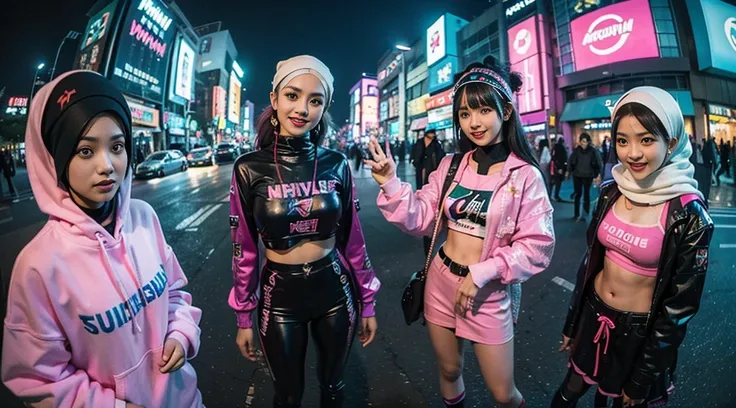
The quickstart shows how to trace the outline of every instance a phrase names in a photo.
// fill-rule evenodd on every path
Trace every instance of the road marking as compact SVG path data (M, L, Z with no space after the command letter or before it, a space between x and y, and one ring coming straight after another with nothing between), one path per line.
M723 249L731 249L736 248L736 244L733 244L730 243L726 244L720 244L720 248Z
M215 248L213 248L208 252L207 257L208 258L212 255L215 250Z
M736 218L736 214L715 213L711 213L710 216L714 218Z
M195 188L197 189L192 190L190 194L195 194L199 192L200 190L200 188Z
M14 219L11 217L8 218L0 220L0 224L4 224L5 223L10 222Z
M147 181L147 184L156 185L162 182L164 180L161 178L155 178Z
M191 232L195 232L199 229L197 228L186 228L186 230L184 231Z
M566 289L571 292L575 290L575 285L568 281L560 277L556 276L551 281Z
M219 201L224 203L225 202L229 202L229 196L230 194L229 193L227 194L221 199Z
M177 230L182 230L189 226L189 224L190 224L203 214L203 213L209 209L210 205L206 205L198 210L198 211L188 217L179 223L175 228Z
M175 187L172 191L177 191L179 190L181 186L179 185Z
M715 227L716 228L732 229L736 229L736 225L718 224L716 222Z
M190 227L197 227L203 223L209 216L222 206L222 204L217 204L213 206L205 213L190 225Z

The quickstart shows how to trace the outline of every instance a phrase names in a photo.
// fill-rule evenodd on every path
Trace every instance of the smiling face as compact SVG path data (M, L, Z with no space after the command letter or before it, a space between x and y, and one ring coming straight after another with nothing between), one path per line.
M278 89L276 93L271 93L271 104L276 113L280 128L280 135L297 137L306 135L319 124L325 111L326 91L317 77L310 74L303 74L295 77Z
M666 159L668 151L674 148L677 143L677 139L671 139L668 144L663 135L654 134L644 126L635 115L631 114L621 117L616 133L616 152L619 160L636 180L642 180L660 168Z
M457 99L459 105L455 108L457 117L457 121L461 129L471 142L477 146L485 146L498 143L502 141L501 131L503 126L504 120L507 120L510 113L509 109L505 112L501 112L496 109L497 101L492 98L492 92L485 89L488 86L479 84L470 84L460 89L461 93Z
M70 188L70 194L78 205L90 209L98 208L113 199L125 177L128 163L128 156L125 147L125 135L118 122L108 115L100 115L93 119L91 125L81 137L67 170L67 176Z

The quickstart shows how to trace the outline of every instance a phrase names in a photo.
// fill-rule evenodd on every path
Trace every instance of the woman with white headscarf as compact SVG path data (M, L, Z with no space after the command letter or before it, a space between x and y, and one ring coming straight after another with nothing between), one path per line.
M664 90L653 87L638 87L626 93L616 104L612 116L615 153L620 163L613 168L613 181L602 186L599 200L587 233L588 247L578 272L576 285L563 332L561 351L570 351L569 371L552 402L552 407L573 407L591 386L596 386L600 394L616 399L614 406L643 407L652 402L665 402L672 387L678 349L684 338L687 324L698 310L708 264L708 252L713 226L693 175L695 170L690 162L691 146L684 130L683 116L674 98Z

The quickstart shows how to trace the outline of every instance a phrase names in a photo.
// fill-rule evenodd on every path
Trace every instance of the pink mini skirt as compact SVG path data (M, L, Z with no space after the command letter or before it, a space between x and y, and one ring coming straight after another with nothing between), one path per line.
M507 291L507 286L492 281L480 289L473 303L473 307L463 316L456 314L455 309L456 292L464 278L453 274L436 254L430 265L425 286L424 313L426 320L436 325L454 330L457 337L463 338L477 343L489 345L499 345L504 344L513 339L514 328L510 297Z

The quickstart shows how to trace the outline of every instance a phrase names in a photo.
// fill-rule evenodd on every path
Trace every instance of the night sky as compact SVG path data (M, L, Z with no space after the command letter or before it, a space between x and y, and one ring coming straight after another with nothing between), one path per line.
M260 1L252 0L180 0L176 1L194 26L216 21L222 21L222 28L230 31L239 54L238 61L245 72L243 86L247 88L245 98L252 100L258 112L266 106L277 61L299 54L311 54L321 59L331 70L335 78L334 104L330 109L336 123L343 123L349 116L348 91L360 78L362 72L376 74L378 59L397 43L409 44L418 39L442 12L450 12L468 20L482 13L489 5L489 0L377 0L371 1L345 0L313 0L309 1L283 0ZM59 44L69 30L84 31L87 21L86 14L95 0L22 0L18 1L4 1L0 15L0 57L0 88L7 87L5 96L29 94L35 67L41 62L52 65Z

